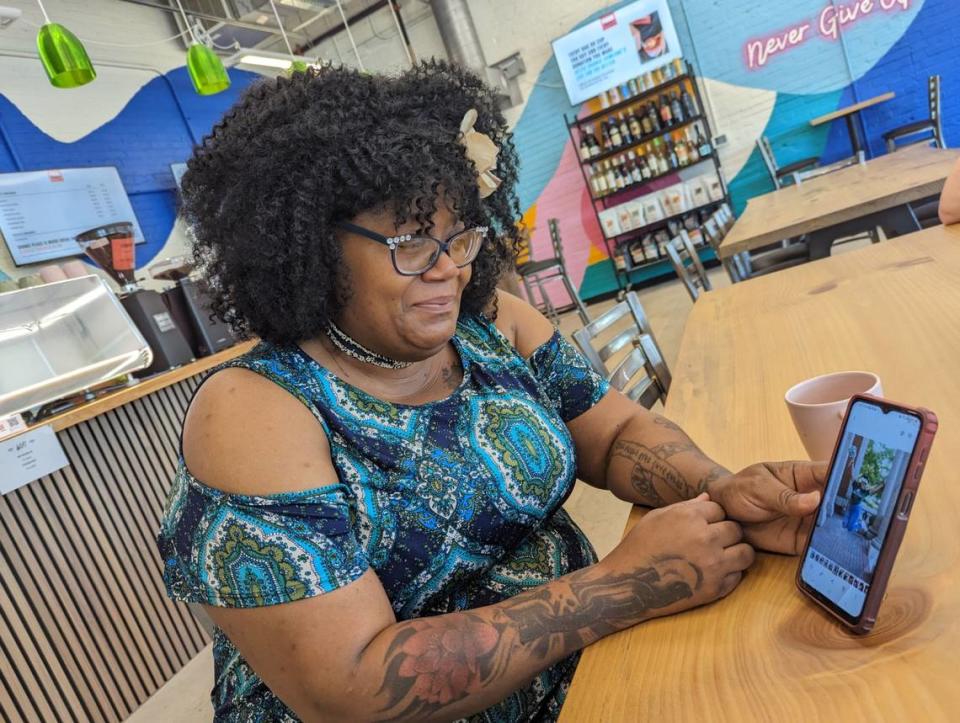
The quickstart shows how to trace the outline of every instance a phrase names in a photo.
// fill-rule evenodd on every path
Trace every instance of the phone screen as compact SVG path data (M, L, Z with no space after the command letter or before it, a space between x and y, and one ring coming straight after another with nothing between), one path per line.
M885 411L881 405L857 399L850 409L828 480L801 571L802 581L854 621L860 617L897 503L913 451L921 430L921 419L915 415L893 409Z

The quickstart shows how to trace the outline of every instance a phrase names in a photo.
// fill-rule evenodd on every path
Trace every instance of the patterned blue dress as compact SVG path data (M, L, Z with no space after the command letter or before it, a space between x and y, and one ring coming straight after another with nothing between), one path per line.
M453 342L463 366L463 381L449 398L417 406L385 403L334 376L298 348L263 344L225 365L249 369L277 383L309 407L327 435L338 479L316 489L262 496L223 493L193 478L181 459L165 508L158 540L168 594L176 600L218 606L245 607L273 605L319 595L348 584L372 567L382 584L399 621L490 605L597 561L589 542L561 506L574 487L576 464L572 440L565 424L598 402L609 386L557 332L526 361L486 318L461 318ZM296 721L296 715L268 689L219 629L214 638L215 684L211 695L217 721ZM534 681L471 719L478 721L555 720L578 660L578 653L542 672Z

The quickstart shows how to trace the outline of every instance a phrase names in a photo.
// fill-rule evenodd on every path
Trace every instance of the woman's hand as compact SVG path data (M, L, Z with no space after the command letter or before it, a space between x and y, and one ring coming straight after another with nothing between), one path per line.
M636 612L647 618L671 614L711 602L730 593L740 581L743 571L753 563L754 555L752 547L742 542L743 535L739 524L725 519L723 508L703 494L694 499L649 511L629 532L611 554L600 563L613 576L627 574L632 581L633 603L641 607Z
M817 510L826 479L827 463L797 461L754 464L737 473L713 481L706 487L710 497L721 505L728 517L741 523L745 540L756 548L778 553L799 554L802 550L813 523L813 517Z

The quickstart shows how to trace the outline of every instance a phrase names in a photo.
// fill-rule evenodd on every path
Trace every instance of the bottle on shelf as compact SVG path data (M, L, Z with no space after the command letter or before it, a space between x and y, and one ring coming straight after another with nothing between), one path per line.
M678 92L674 90L670 102L671 114L675 124L681 124L686 120L680 97Z
M675 58L672 62L675 71L676 77L684 75L686 71L684 67L682 58Z
M607 184L607 193L613 192L617 188L616 177L613 166L610 160L605 160L604 163L606 186Z
M690 132L690 127L684 129L684 136L683 140L687 147L687 154L690 163L697 163L700 159L699 152L696 144L692 138Z
M700 127L699 122L697 125L697 139L696 141L700 158L704 158L712 154L712 148L709 139L705 138Z
M601 137L600 139L601 147L602 151L607 151L610 147L610 142L607 124L601 121L600 124Z
M623 144L630 145L633 141L633 137L629 128L629 124L622 111L618 116L619 123L618 127Z
M611 104L610 99L607 91L602 91L598 96L600 103L601 109L607 109Z
M665 145L668 156L670 170L677 170L680 166L678 157L674 145L669 136L665 136Z
M623 171L622 156L621 156L614 159L613 164L613 170L616 188L615 190L621 190L628 184L628 180L625 176Z
M656 173L652 174L656 176L665 174L669 172L670 166L661 139L658 138L653 141L654 149L654 158L657 164Z
M593 164L590 168L589 183L592 195L595 198L600 197L605 191L605 181L601 182L604 179L602 175L598 170L597 164Z
M607 91L610 97L611 105L615 105L621 102L623 99L620 95L618 88L615 86Z
M647 107L647 118L649 119L652 133L659 133L662 129L660 119L657 109L654 103L651 101Z
M632 137L634 142L641 137L644 133L641 122L637 117L633 108L631 108L627 117L628 126L630 134Z
M589 128L582 133L579 144L579 154L581 161L587 161L591 156L591 151L588 139Z
M608 125L608 136L610 143L610 149L616 148L622 145L623 140L620 134L619 126L615 119L611 118L610 117Z
M637 82L637 78L631 78L627 83L631 96L634 96L640 93L640 89Z
M669 99L665 93L661 95L659 107L660 117L663 127L666 128L673 125L673 118Z
M641 108L641 113L640 120L642 132L643 135L648 135L654 132L653 126L649 112L649 105Z
M642 148L639 153L639 162L642 180L649 180L654 174L650 166L648 155Z
M686 116L688 119L696 117L699 114L693 96L688 91L685 84L681 92L681 100Z
M593 158L599 155L602 151L601 147L595 135L592 127L590 127L586 135L589 148L590 158Z
M681 167L687 166L690 162L686 143L683 139L681 134L678 133L674 138L673 143L678 162Z
M631 183L638 183L642 182L643 178L641 169L637 161L637 156L633 149L628 152L628 166L630 170L630 177Z
M601 195L605 195L610 192L611 189L608 183L605 165L599 163L597 174L598 187Z

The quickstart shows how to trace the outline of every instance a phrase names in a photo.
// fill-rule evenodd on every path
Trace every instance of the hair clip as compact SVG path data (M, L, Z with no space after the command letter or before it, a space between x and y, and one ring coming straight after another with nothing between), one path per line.
M492 171L496 166L496 159L500 148L486 135L475 130L474 125L478 116L476 109L471 108L465 114L460 125L460 135L459 142L463 145L467 158L473 162L477 169L478 177L478 188L480 198L485 198L497 190L502 181Z

